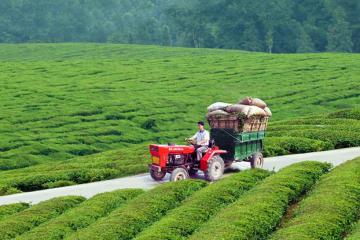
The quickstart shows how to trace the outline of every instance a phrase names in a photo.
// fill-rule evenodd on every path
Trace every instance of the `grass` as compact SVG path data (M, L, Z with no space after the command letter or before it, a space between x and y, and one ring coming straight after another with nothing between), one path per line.
M14 214L0 221L0 239L5 240L14 238L49 220L58 216L65 212L67 210L72 208L76 206L86 199L82 197L72 196L69 197L62 197L56 198L40 203L29 208L25 210Z
M297 240L324 239L342 239L345 234L349 232L352 224L357 221L360 208L360 158L347 162L336 168L328 174L322 177L309 196L302 201L294 212L293 218L289 221L273 235L272 240L289 239Z
M320 177L323 174L328 171L330 166L328 164L316 162L304 162L302 163L294 164L281 170L277 173L267 178L261 183L246 193L237 201L225 208L221 211L209 221L201 226L189 239L220 239L224 240L231 239L266 239L281 221L288 205L299 200L303 194L310 190L310 189Z
M269 104L274 114L270 124L266 152L268 156L359 145L359 134L352 128L359 129L359 89L360 63L358 54L323 53L319 54L281 54L277 55L228 50L172 48L146 46L99 44L21 44L17 45L0 45L0 195L42 189L119 177L146 171L147 155L147 144L151 142L160 143L174 142L183 143L183 139L196 131L196 122L204 117L207 106L214 101L236 102L241 98L248 95L262 98ZM310 114L327 123L322 124L306 119ZM355 109L351 112L332 113L343 108ZM305 123L295 123L305 117ZM334 129L334 124L341 129Z

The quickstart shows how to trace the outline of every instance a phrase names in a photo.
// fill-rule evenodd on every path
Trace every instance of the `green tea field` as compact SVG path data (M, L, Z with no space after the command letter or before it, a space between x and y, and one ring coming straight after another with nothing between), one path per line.
M327 163L311 161L294 164L274 173L259 169L248 170L232 175L212 184L201 180L188 180L166 183L148 191L129 189L99 194L89 199L75 196L62 197L48 200L31 206L16 204L0 206L0 239L39 240L81 239L122 240L188 239L241 240L251 239L292 240L315 239L358 239L360 202L360 157L333 168Z
M148 154L147 144L152 143L183 143L185 138L196 131L196 122L204 117L208 105L217 101L234 103L246 96L259 97L266 101L273 112L265 145L266 156L316 151L360 145L360 55L339 53L299 54L270 54L228 50L194 49L128 45L94 44L4 44L0 45L0 195L95 181L147 172Z

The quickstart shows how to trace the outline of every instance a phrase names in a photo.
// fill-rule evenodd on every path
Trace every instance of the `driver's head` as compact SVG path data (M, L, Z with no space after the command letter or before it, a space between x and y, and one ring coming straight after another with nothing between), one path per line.
M198 127L200 131L203 131L204 129L204 125L205 125L203 121L199 121L198 123Z

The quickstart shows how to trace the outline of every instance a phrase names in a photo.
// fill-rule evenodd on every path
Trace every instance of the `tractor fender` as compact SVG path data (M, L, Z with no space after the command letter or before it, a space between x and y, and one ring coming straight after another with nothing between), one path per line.
M227 151L218 149L219 148L209 148L206 153L200 161L200 170L204 171L207 170L208 166L208 161L214 156L216 156L222 154L227 153Z

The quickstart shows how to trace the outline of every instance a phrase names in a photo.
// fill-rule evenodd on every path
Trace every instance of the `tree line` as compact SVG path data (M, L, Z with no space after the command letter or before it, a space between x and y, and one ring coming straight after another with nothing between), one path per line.
M150 44L173 46L237 49L278 53L319 52L329 51L336 52L360 52L360 0L200 0L46 0L0 0L0 43L59 42L100 42Z

